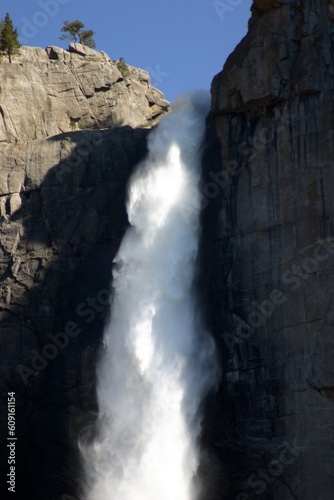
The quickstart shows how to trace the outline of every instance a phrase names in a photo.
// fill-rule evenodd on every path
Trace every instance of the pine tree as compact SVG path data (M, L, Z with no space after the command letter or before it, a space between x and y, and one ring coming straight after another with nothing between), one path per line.
M95 42L93 39L95 32L92 30L86 30L84 25L81 21L78 20L71 22L65 20L62 28L61 31L66 33L59 38L63 40L68 39L75 41L73 42L78 42L91 48L95 48L96 46Z
M12 21L9 14L7 13L4 19L0 21L0 55L6 55L10 64L12 61L12 56L19 54L20 50L19 50L21 46L18 40L18 33L16 28L14 29Z

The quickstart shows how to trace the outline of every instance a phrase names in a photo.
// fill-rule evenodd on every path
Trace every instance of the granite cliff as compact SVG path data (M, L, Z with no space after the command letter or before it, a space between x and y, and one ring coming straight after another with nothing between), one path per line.
M218 393L208 398L202 445L203 451L200 472L206 488L203 500L330 500L334 489L333 428L333 282L334 260L333 193L334 7L332 0L255 0L247 36L238 45L212 83L212 109L208 118L203 160L203 229L200 254L199 287L208 322L219 347L223 376ZM169 108L161 93L151 87L147 73L109 60L107 55L73 45L70 50L25 48L13 64L1 64L0 125L0 192L1 214L0 243L1 396L16 391L18 447L17 499L80 500L80 462L76 442L83 431L88 440L96 415L94 372L110 295L110 266L128 222L125 210L126 183L136 163L145 156L148 131ZM3 444L6 417L4 413L0 420Z
M203 186L206 201L203 215L202 278L208 289L208 316L220 349L223 372L222 383L208 422L207 446L216 462L221 460L225 474L220 496L216 493L211 497L243 500L259 498L274 500L330 500L334 486L333 412L334 394L333 344L334 212L333 198L334 180L333 106L334 102L334 44L333 3L320 0L296 1L258 1L253 3L248 33L227 60L222 72L212 82L212 110L208 121Z
M74 130L113 128L128 125L134 127L146 127L154 125L162 114L169 108L161 92L151 86L148 73L128 65L121 61L111 61L107 54L90 49L79 44L71 44L68 51L52 46L46 48L22 47L21 55L13 57L13 64L1 64L0 75L1 83L0 142L19 143L41 139Z
M94 371L104 322L108 311L112 262L127 224L125 207L126 185L133 168L146 155L146 140L149 129L169 110L169 104L158 90L152 87L147 72L109 59L107 55L75 44L67 51L55 47L41 48L23 47L20 56L15 57L12 64L0 63L0 163L0 276L1 414L2 478L6 477L8 467L5 444L7 429L7 391L16 391L17 436L16 497L23 500L65 499L78 493L79 460L77 448L78 432L93 422L96 413ZM2 480L1 497L8 498L7 484Z

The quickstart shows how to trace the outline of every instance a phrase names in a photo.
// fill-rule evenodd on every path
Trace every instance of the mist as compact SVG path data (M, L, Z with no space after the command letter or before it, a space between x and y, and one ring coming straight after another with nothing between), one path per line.
M198 188L200 177L200 148L210 103L209 95L205 92L194 92L178 98L172 106L172 113L164 117L156 129L149 135L147 159L137 168L129 183L127 209L130 226L123 240L113 266L113 285L114 289L109 322L105 330L103 355L98 368L97 392L99 409L98 434L92 445L82 447L89 490L86 499L94 500L196 500L199 488L195 478L199 462L198 440L201 430L202 417L200 407L204 397L217 381L217 365L214 341L204 327L194 289L194 281L200 231L200 194Z

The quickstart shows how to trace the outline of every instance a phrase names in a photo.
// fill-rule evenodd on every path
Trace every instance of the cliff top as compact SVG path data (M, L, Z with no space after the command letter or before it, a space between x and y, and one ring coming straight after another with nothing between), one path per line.
M169 109L169 104L164 98L162 93L151 85L149 74L145 71L126 64L121 60L112 61L104 51L99 52L79 44L70 44L68 51L55 46L44 48L22 46L20 56L14 56L12 65L2 59L0 65L0 142L23 142L50 137L64 132L77 130L113 128L128 125L134 127L152 127Z
M264 107L299 96L314 94L331 90L334 84L334 73L332 67L332 38L334 31L334 0L254 0L252 7L252 16L249 22L249 29L247 34L228 58L222 71L214 78L212 86L213 112L219 113L242 112L261 113Z

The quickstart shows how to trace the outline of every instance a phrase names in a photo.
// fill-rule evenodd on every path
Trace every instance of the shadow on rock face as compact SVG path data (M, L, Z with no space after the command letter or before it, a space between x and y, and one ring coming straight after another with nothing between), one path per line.
M16 498L38 500L67 498L65 494L80 497L80 464L77 444L79 432L84 428L93 427L97 410L95 391L95 366L101 344L104 325L108 317L112 275L111 271L112 263L128 223L125 206L127 182L136 164L144 158L147 150L146 141L149 130L125 127L109 131L87 131L62 134L43 142L43 150L32 151L34 161L26 171L24 187L16 198L17 208L13 211L13 197L8 199L8 213L3 217L1 229L1 273L2 279L0 312L1 326L2 386L1 393L3 397L1 423L1 437L4 478L8 471L6 450L4 445L7 435L7 392L16 392ZM48 171L39 183L37 170ZM2 484L4 498L8 493L7 486Z

